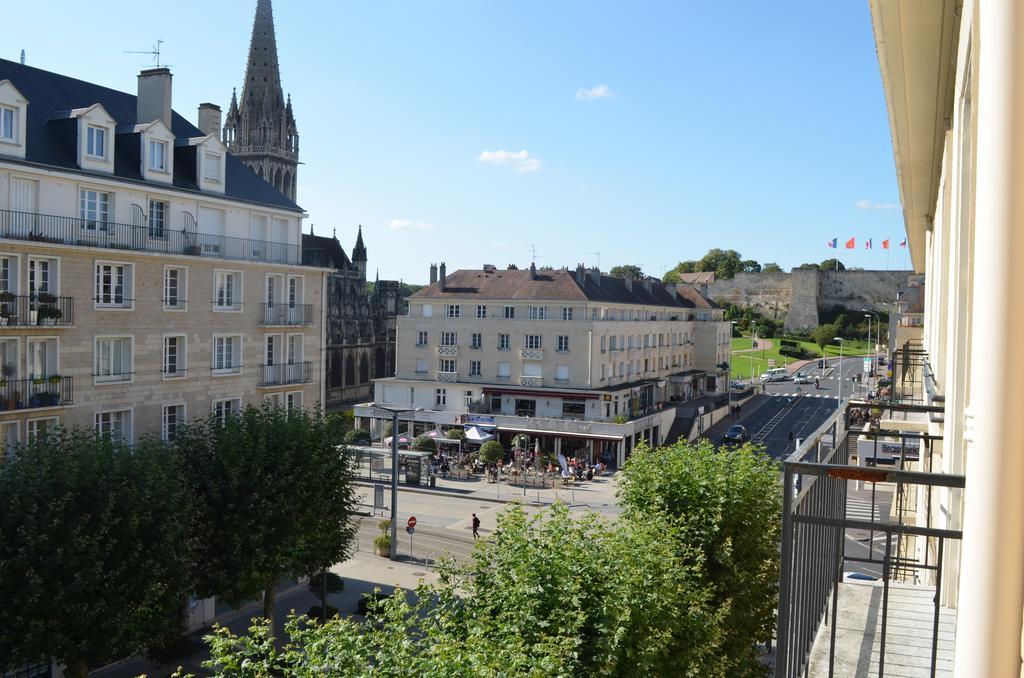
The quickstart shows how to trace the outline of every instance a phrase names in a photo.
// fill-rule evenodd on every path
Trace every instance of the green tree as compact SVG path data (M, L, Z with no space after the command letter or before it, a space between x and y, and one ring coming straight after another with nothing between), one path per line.
M823 271L842 270L846 270L845 265L841 261L836 258L830 258L822 261L818 267Z
M412 449L419 451L432 452L436 452L437 445L434 439L426 435L422 435L415 438L412 445Z
M178 436L178 444L196 501L198 534L203 535L197 555L197 592L203 596L215 595L236 606L263 594L264 617L273 620L276 586L283 578L307 576L347 558L357 531L350 518L356 506L349 457L338 450L333 441L330 428L321 411L287 410L266 404L261 407L248 406L243 412L219 422L214 416L185 426Z
M619 265L611 268L608 274L612 277L622 278L629 277L636 279L644 278L645 276L640 266L634 265Z
M371 435L369 431L364 429L355 429L345 432L343 442L350 445L360 443L366 443L371 441Z
M722 676L717 655L719 619L725 614L711 605L710 596L698 586L703 579L702 564L686 565L679 547L681 536L673 521L658 515L645 515L643 520L610 522L592 513L576 521L565 506L557 505L531 518L518 505L499 517L494 539L479 542L468 567L441 567L439 584L419 587L414 604L400 590L376 606L373 625L337 619L320 628L295 620L289 624L290 647L280 650L260 626L246 638L237 638L222 629L211 639L212 659L209 665L220 676L320 676L326 659L333 675L361 676L625 676Z
M685 564L703 563L703 579L698 587L711 595L713 608L723 611L718 650L723 676L764 676L764 668L759 662L755 643L772 638L779 572L778 564L781 518L781 494L776 463L748 444L736 449L714 448L708 440L694 445L683 443L653 450L641 444L628 459L619 492L627 518L637 523L663 513L677 521L680 559Z
M735 277L735 274L743 270L741 256L736 250L724 250L717 248L712 248L698 263L698 267L699 271L714 271L717 278L728 279Z
M504 449L499 442L494 439L483 444L480 449L479 456L480 460L486 464L494 465L502 461L504 454Z
M741 263L741 269L743 272L754 273L761 272L762 268L761 264L755 260L743 260Z
M445 435L446 439L453 440L465 440L466 436L464 429L458 428L454 428L446 430Z
M161 441L144 437L132 449L85 429L59 430L17 449L11 463L0 465L0 600L4 601L0 622L0 666L9 667L53 659L66 666L68 676L86 677L90 665L100 665L138 652L176 637L183 631L182 614L191 583L193 544L190 534L191 499L179 458Z
M767 273L778 273L783 272L781 268L778 264L773 262L769 262L764 264L760 272Z
M836 335L835 327L831 324L822 324L815 328L811 333L812 338L822 351L833 339Z

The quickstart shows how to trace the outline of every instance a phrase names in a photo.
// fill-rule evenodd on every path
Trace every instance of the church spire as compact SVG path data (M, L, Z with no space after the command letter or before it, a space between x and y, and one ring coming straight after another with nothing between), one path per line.
M269 99L270 106L283 105L283 98L271 0L258 0L253 26L245 82L243 86L243 105L262 105L265 99Z
M356 243L352 251L352 262L363 280L366 280L367 257L367 253L362 236L361 225L359 225Z

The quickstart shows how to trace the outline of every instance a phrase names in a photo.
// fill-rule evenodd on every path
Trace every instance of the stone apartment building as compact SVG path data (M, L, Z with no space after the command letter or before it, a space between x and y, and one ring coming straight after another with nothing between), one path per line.
M409 312L398 317L398 347L396 376L375 380L375 402L392 407L423 408L413 416L417 430L472 422L493 428L507 448L513 434L528 433L544 450L620 466L638 442L663 443L676 414L674 402L709 393L724 393L727 386L721 365L729 360L730 326L719 307L688 285L665 285L653 279L638 280L613 278L581 266L574 270L498 269L492 266L448 274L444 263L431 269L431 284L409 298ZM354 408L359 423L375 426L369 404Z
M180 421L268 400L290 407L311 406L323 399L324 293L327 269L303 265L301 239L302 209L234 158L220 141L218 112L206 104L199 111L201 130L171 109L171 73L165 68L141 72L136 96L0 59L0 441L23 441L56 425L93 427L130 442L149 432L172 438Z

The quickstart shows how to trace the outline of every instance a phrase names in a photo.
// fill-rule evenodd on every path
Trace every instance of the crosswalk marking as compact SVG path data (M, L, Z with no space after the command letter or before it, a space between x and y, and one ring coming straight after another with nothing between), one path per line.
M853 519L878 522L880 519L880 511L878 505L872 503L870 499L862 499L854 497L847 497L846 518Z

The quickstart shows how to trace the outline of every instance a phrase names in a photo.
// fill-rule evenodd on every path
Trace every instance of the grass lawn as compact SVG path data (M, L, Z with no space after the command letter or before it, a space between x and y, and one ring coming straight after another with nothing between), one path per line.
M774 360L774 367L783 367L796 361L794 358L780 355L778 351L780 347L780 339L771 339L772 347L768 349L759 349L742 353L733 353L732 358L732 378L745 380L758 376L769 368L768 360ZM864 355L868 354L870 347L866 341L846 341L843 351L844 356ZM732 341L732 351L739 351L752 348L752 337L734 337ZM814 358L819 357L823 354L815 342L800 342L801 346L806 350L809 357ZM824 356L831 357L839 355L839 344L826 345Z

